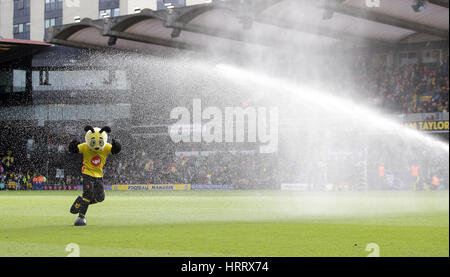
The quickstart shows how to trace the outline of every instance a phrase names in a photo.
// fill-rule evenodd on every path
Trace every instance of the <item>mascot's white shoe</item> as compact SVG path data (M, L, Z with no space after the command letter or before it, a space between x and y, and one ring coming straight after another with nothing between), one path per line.
M78 216L75 221L74 224L74 226L85 226L86 224L86 219L83 217Z

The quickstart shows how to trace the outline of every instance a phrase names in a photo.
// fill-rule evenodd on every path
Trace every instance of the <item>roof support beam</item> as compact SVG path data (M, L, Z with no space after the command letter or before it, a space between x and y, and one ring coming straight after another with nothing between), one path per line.
M133 41L157 45L166 47L182 49L187 50L204 50L201 46L178 41L171 39L166 39L162 38L136 34L124 31L131 25L128 19L133 17L127 16L126 15L126 19L113 18L107 22L104 26L103 30L102 35L105 36L123 39ZM140 21L148 19L155 18L154 14L147 14L138 20L131 20L131 22L136 23ZM164 21L160 19L163 24L174 16L171 11L166 17ZM148 11L150 13L155 13L152 11ZM145 9L144 12L147 12Z
M386 15L368 11L364 9L349 6L340 4L335 4L330 3L317 6L319 7L328 10L354 17L360 18L375 22L393 26L418 32L432 35L448 39L449 37L449 32L446 30L437 29L437 28L397 18Z
M92 44L78 42L66 40L67 39L52 38L48 40L48 41L55 44L60 45L77 48L81 48L84 49L84 48L96 50L105 51L118 51L118 49L113 49L109 47L105 46L101 46Z
M127 40L146 43L153 44L161 46L181 49L188 50L202 50L202 47L198 45L193 45L186 43L173 40L167 40L159 38L153 37L143 36L125 32L122 32L111 30L103 34L106 36L114 37Z
M275 41L257 40L247 37L245 34L237 32L232 32L224 30L213 28L206 27L190 24L188 25L177 22L170 24L166 24L165 27L172 28L195 33L216 37L248 43L257 44L265 46L273 46L278 44Z
M266 16L258 16L256 19L257 22L265 24L271 25L282 28L295 30L301 32L308 33L316 35L328 37L343 41L347 41L352 43L365 45L370 44L374 44L380 46L391 48L395 47L396 45L392 43L388 42L369 39L366 39L342 32L333 31L326 28L315 26L301 25L291 22L285 20L277 19Z

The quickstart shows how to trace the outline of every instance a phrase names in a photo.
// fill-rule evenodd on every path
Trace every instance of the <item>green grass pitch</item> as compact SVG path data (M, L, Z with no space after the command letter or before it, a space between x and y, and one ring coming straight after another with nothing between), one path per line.
M449 256L449 191L419 192L299 192L275 191L209 191L135 192L107 191L105 201L89 207L87 215L87 226L73 227L75 216L69 213L69 209L79 191L1 191L0 196L0 256L64 257L70 254L65 248L71 243L79 245L79 253L81 257L104 256L108 257L125 256L154 256L201 257L212 256L239 257L322 257L365 257L377 250L365 251L368 244L375 243L380 257L395 256Z

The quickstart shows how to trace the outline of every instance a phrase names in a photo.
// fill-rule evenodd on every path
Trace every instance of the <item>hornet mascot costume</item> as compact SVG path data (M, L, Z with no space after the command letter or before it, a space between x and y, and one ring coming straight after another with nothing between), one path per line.
M121 145L118 140L112 139L112 144L107 143L108 133L111 133L111 128L107 126L101 128L95 128L91 126L87 126L83 129L86 131L85 142L80 144L78 141L74 140L69 144L69 151L72 153L79 153L83 155L82 178L83 192L82 196L77 197L70 210L72 214L79 214L74 223L75 226L82 226L86 225L86 221L85 216L89 205L104 201L105 196L103 182L103 167L109 154L118 154L121 150Z

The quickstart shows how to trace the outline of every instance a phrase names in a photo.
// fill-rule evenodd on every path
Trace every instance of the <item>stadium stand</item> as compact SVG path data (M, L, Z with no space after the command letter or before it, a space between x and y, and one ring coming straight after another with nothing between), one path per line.
M109 184L125 184L148 183L158 184L173 183L232 184L250 189L258 184L275 184L279 182L276 172L278 166L276 157L253 153L236 154L226 153L211 153L206 156L190 156L176 155L171 151L156 154L134 151L119 160L111 160L105 169L105 182ZM406 114L448 112L448 97L449 91L448 68L448 55L441 63L425 64L410 64L391 67L384 64L380 65L373 65L362 59L354 63L353 74L356 78L351 82L357 91L368 103L395 114ZM31 180L35 177L39 176L38 172L49 172L49 183L61 189L80 184L79 167L72 165L54 165L50 163L50 168L44 168L46 158L52 161L65 160L60 157L66 155L68 142L74 137L70 134L62 132L58 134L40 134L47 142L46 149L40 149L42 155L33 155L39 160L29 160L25 147L17 147L26 143L4 145L0 148L3 169L1 175L3 189L39 189L43 187L36 184L32 185ZM27 130L29 126L25 123L21 124L8 125L2 129L2 134L6 141L14 141L16 129ZM53 176L57 166L64 167L65 177L56 180ZM434 120L433 114L426 120ZM155 145L156 149L165 143L161 142L159 146ZM448 186L448 179L443 184ZM11 147L16 147L9 153Z
M448 56L445 61L439 64L415 64L401 65L394 68L389 68L385 65L370 67L355 64L355 81L358 91L366 95L374 105L380 108L386 109L391 112L404 114L415 113L425 113L448 112L448 97L449 89L448 66Z

